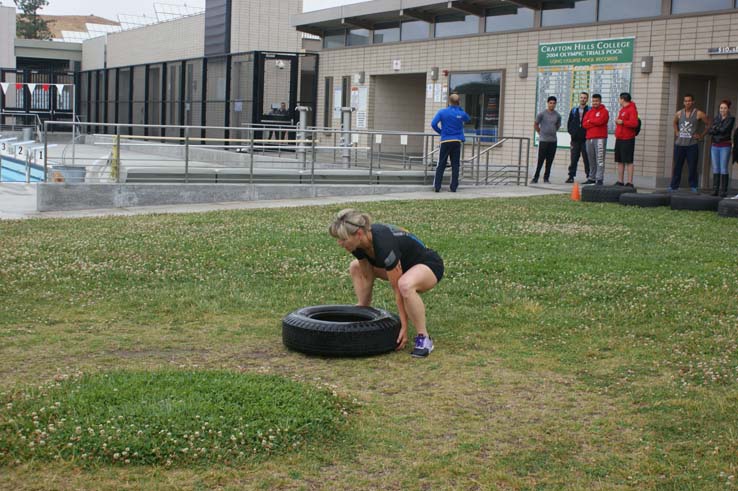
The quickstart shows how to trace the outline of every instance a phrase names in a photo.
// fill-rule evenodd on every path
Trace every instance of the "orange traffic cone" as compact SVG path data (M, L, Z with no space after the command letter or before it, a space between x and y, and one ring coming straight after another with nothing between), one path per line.
M571 200L576 201L581 201L581 196L580 192L579 183L575 182L571 193Z

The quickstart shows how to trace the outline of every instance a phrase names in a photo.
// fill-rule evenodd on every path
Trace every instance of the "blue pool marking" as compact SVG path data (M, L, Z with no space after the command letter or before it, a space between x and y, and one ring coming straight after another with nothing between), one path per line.
M0 181L5 182L26 182L26 162L5 156L1 156L1 163L2 169L0 175ZM44 171L43 167L35 164L30 164L30 182L38 182L43 181Z

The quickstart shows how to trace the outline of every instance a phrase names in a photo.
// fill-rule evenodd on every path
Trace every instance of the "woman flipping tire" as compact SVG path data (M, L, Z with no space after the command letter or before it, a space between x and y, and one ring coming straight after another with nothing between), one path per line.
M442 278L444 271L444 265L440 256L411 233L397 226L378 223L373 224L370 215L352 209L343 209L336 217L329 227L329 234L337 239L339 245L356 257L350 264L349 270L359 306L370 307L374 283L377 278L388 281L394 291L401 324L400 331L396 341L398 350L403 349L407 342L408 321L412 323L417 333L411 355L415 357L427 357L434 349L433 342L428 333L426 324L425 307L419 294L431 290Z

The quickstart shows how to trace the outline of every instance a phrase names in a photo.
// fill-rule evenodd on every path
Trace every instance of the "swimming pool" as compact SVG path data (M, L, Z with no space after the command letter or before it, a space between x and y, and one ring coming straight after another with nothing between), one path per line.
M1 159L0 182L26 182L26 163L22 161L3 156ZM30 170L30 182L39 182L43 180L44 171L42 167L31 163Z

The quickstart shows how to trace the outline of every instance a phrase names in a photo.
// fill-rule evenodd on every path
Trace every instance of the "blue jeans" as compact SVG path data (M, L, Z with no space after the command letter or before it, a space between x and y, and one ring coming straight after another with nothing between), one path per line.
M444 172L448 164L449 157L450 157L452 170L452 177L450 187L451 191L455 192L458 186L460 165L461 143L458 141L442 142L440 146L439 158L434 181L434 187L435 191L439 191L442 184Z
M731 153L731 146L721 147L711 146L711 154L712 170L713 174L728 174L729 165Z
M697 169L699 154L699 144L687 146L683 146L675 145L674 160L674 164L671 185L671 189L675 190L679 188L681 179L683 165L686 159L689 175L689 186L694 189L698 187L698 178Z

